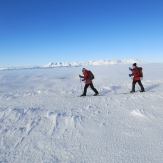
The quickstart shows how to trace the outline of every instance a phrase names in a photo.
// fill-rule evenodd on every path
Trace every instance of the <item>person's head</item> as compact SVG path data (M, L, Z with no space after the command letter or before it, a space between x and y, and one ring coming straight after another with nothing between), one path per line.
M138 65L135 63L132 65L133 67L134 68Z
M86 69L84 67L82 70L83 74Z

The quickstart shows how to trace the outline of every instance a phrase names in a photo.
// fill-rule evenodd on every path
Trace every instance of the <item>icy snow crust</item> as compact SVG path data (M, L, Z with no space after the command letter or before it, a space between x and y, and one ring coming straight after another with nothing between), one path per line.
M163 64L149 64L151 65L142 64L144 75L144 79L142 82L147 92L143 93L127 94L122 94L131 90L131 80L128 76L129 72L128 67L131 65L86 66L85 68L90 69L95 75L94 85L101 94L97 97L92 97L93 93L89 88L88 92L88 97L76 97L82 93L80 80L78 76L81 71L82 67L70 68L40 69L33 70L5 71L0 71L0 152L0 162L5 163L45 163L49 162L56 163L163 163L163 105ZM135 90L139 91L137 85Z

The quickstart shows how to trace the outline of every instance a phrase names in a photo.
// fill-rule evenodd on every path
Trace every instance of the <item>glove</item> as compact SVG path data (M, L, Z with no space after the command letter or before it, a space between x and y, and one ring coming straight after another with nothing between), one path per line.
M132 71L132 68L129 67L129 70Z
M85 79L82 79L82 81L85 81Z
M79 75L80 78L83 78L81 77L83 76Z
M133 76L131 75L133 74L129 74L129 77Z

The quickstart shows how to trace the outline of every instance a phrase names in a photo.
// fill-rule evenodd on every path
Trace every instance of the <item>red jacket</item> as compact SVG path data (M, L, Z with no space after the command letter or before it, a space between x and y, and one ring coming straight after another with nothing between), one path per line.
M90 80L89 74L87 70L86 69L83 73L85 82L85 84L89 84L93 81Z
M139 67L134 68L136 69L132 69L132 75L133 77L134 75L133 80L136 81L140 80L140 71L143 69Z

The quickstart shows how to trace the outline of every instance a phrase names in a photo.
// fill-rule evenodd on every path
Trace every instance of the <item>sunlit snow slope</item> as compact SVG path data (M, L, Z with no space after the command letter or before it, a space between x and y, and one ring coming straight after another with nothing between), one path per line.
M163 105L163 64L144 64L138 65L143 67L144 77L142 82L146 90L146 93L122 94L131 90L131 80L128 75L130 73L128 69L129 65L124 65L87 66L85 68L89 69L95 74L94 85L100 93L96 98L92 96L94 92L90 88L86 97L76 97L82 93L84 84L80 82L79 77L82 67L66 68L44 69L5 71L0 71L0 162L3 163L97 163L163 163ZM140 89L136 86L137 91Z

